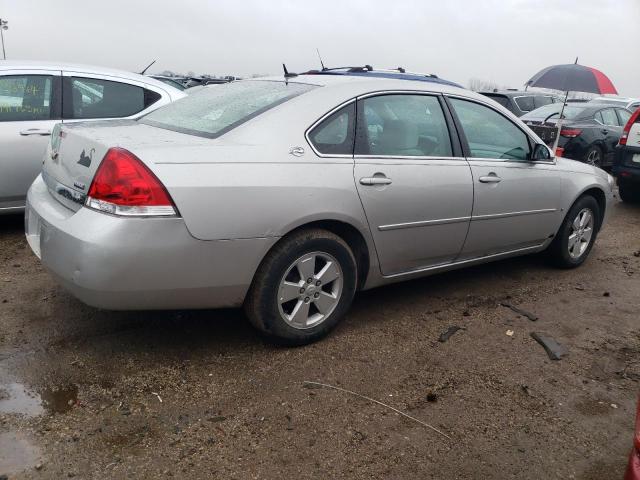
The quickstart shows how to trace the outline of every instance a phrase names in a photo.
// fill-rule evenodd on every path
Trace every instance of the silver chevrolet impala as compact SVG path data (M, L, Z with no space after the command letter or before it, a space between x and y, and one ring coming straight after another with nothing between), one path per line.
M25 220L28 243L47 269L74 295L89 305L109 309L164 309L244 307L252 324L273 340L289 344L305 344L324 336L346 313L356 291L493 260L546 250L559 267L576 267L585 261L608 214L614 180L601 169L554 156L530 129L497 103L434 76L356 68L317 71L210 87L138 119L56 126L44 159L43 171L29 190Z

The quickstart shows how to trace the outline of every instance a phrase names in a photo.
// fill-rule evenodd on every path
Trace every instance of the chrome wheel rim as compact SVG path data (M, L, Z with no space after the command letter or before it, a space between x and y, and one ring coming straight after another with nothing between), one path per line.
M586 251L591 241L593 235L594 221L594 216L592 211L588 208L584 208L576 216L571 225L571 232L568 239L568 252L571 258L576 259L580 258Z
M289 326L298 329L308 329L316 326L325 321L337 307L343 291L343 273L339 263L332 255L324 252L312 252L302 256L293 262L287 269L280 282L278 292L278 303L280 315Z
M598 166L600 163L600 155L599 151L594 149L588 153L587 159L587 163L594 166Z

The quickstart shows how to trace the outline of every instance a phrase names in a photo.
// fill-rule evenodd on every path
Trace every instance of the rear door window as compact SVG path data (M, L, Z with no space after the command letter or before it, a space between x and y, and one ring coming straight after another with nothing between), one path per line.
M614 108L608 108L599 111L596 117L603 125L610 126L619 126L619 122L616 114Z
M47 120L55 118L52 100L52 91L53 77L45 75L9 75L0 77L0 122L17 121L26 121Z
M470 101L452 98L450 100L464 132L470 152L470 157L477 158L486 158L506 160L525 160L529 158L531 148L526 134L510 120L489 107Z
M333 155L352 155L355 132L355 102L352 103L340 109L329 116L311 130L309 134L309 140L317 151L322 154Z
M553 97L549 96L537 96L535 97L534 98L534 104L535 108L537 108L554 103L554 101Z
M620 125L625 126L629 120L632 114L627 110L625 109L616 109L617 114L618 114Z
M445 117L437 97L428 95L392 94L365 98L359 102L362 115L358 115L356 146L356 154L389 157L452 157L451 141Z
M92 78L76 77L66 77L64 85L63 106L64 118L70 119L121 118L130 116L140 112L160 99L161 95L156 92L134 85L122 82Z

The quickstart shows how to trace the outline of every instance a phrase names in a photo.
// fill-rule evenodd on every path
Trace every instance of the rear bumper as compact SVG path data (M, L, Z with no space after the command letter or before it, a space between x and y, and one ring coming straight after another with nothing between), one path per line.
M26 237L34 253L40 257L43 264L68 291L85 303L97 307L115 310L235 307L241 305L260 261L278 238L208 241L198 240L191 236L181 218L122 218L82 208L75 212L65 207L52 197L42 179L38 177L29 190L25 215Z

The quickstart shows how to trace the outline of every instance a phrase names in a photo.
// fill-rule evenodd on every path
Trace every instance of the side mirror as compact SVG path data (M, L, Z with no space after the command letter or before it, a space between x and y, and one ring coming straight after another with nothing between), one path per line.
M541 144L536 144L533 151L531 155L531 161L538 161L551 160L552 157L550 149L545 145Z

